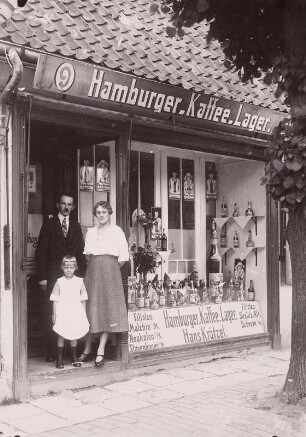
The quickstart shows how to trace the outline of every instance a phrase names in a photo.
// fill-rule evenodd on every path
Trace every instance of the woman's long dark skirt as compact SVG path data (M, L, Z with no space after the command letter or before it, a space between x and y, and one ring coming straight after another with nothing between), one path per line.
M84 281L88 295L87 310L91 333L108 332L125 332L129 330L127 312L125 301L120 268L117 257L109 255L90 255Z

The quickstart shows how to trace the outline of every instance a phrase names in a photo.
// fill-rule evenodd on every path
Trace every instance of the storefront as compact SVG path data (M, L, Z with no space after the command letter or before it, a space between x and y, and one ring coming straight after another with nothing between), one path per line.
M194 91L102 67L95 64L28 50L18 51L24 66L22 80L7 110L9 115L6 155L2 154L1 169L7 159L6 182L2 181L1 218L2 226L10 222L12 244L1 247L1 270L3 274L1 301L1 353L5 370L1 375L16 399L36 393L68 387L79 387L103 381L130 368L173 360L259 347L280 347L278 241L278 209L260 182L264 169L264 149L273 129L282 117L280 113L266 108ZM44 363L41 324L40 297L34 255L41 223L55 214L57 197L62 191L71 192L76 200L75 214L84 231L95 224L91 209L97 200L108 200L114 209L113 222L122 227L129 241L132 261L122 269L129 312L130 332L111 337L106 350L107 364L99 375L90 362L80 369L54 370L54 364ZM154 259L158 264L154 272L143 275L133 255L136 247L144 247L145 241L152 247ZM219 262L219 271L210 271L206 261L214 244L219 246L217 256L214 247L212 253ZM11 69L3 58L1 65L1 90L9 79Z

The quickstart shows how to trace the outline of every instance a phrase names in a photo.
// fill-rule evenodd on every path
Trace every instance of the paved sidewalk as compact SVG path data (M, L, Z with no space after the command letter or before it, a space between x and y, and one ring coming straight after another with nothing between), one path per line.
M101 387L94 387L83 390L66 391L60 394L33 399L26 403L0 407L0 429L5 437L12 436L51 437L78 437L82 436L99 437L127 437L131 436L151 437L168 437L175 435L179 437L244 437L249 436L272 437L306 437L306 414L286 414L269 407L264 401L267 392L273 394L280 390L284 382L289 360L289 350L282 351L269 351L232 358L219 359L208 362L197 358L187 365L179 362L165 367L154 373Z

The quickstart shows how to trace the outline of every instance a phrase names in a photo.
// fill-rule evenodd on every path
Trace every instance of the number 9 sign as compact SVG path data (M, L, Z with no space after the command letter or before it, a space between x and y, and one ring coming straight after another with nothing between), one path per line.
M63 92L68 90L69 89L70 89L73 84L75 77L75 71L71 64L67 62L65 62L59 66L55 74L55 84L58 89Z

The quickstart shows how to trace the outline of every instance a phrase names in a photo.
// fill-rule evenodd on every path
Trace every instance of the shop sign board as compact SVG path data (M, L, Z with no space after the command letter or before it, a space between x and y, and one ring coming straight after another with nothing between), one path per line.
M190 125L197 128L205 128L230 131L234 133L242 133L263 138L268 137L283 117L277 112L257 106L216 97L200 92L185 89L111 70L91 64L69 60L49 55L40 55L35 74L33 88L45 93L59 93L66 99L70 95L70 100L81 99L87 104L121 112L170 121L182 125Z
M255 301L249 302L250 301L240 302L236 301L210 305L168 308L160 308L156 310L141 310L128 313L129 321L129 349L131 353L163 348L204 343L211 341L226 339L264 333L264 329L259 302Z

